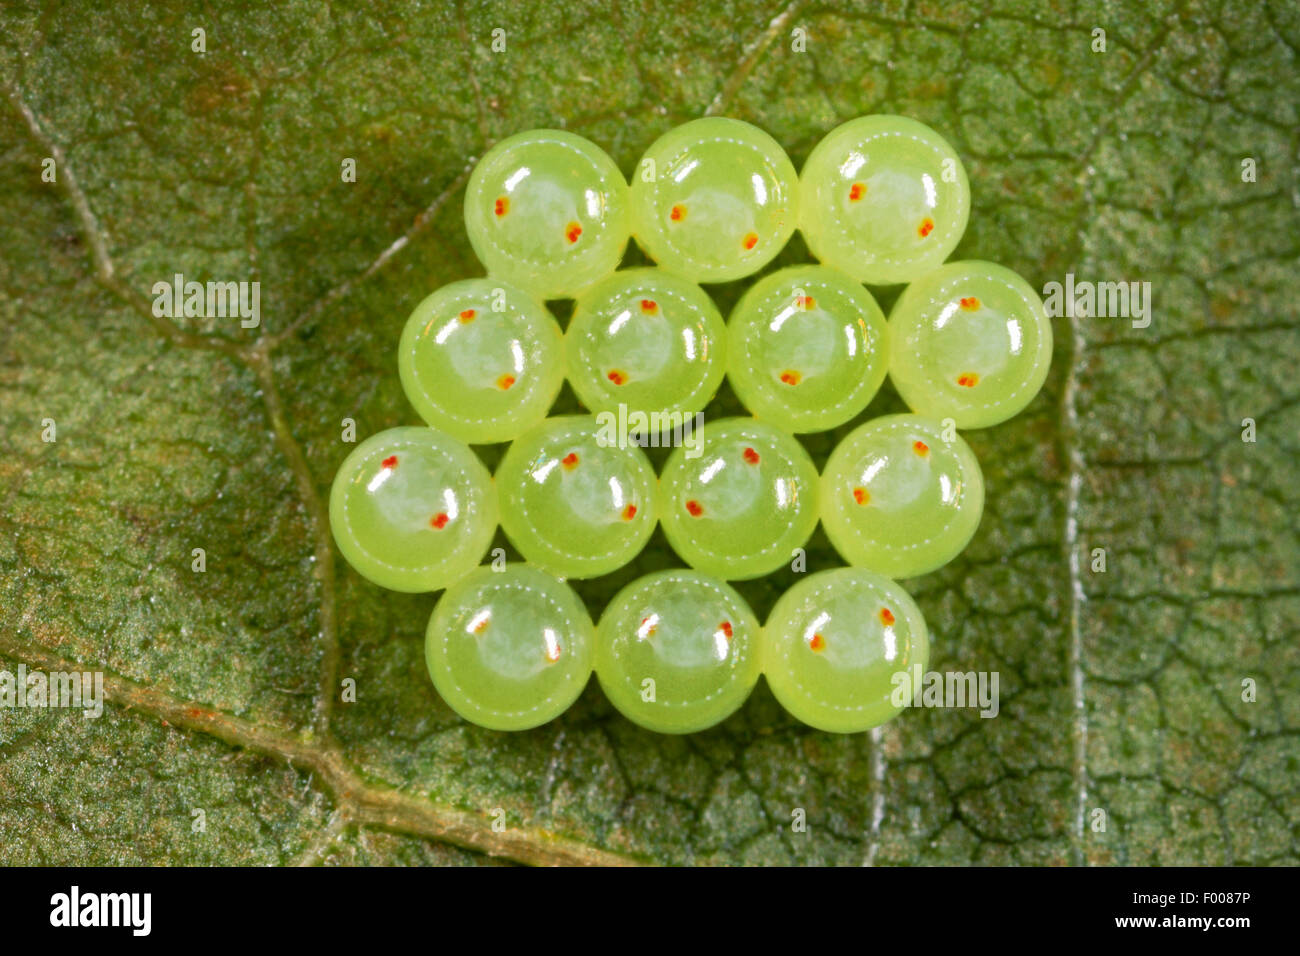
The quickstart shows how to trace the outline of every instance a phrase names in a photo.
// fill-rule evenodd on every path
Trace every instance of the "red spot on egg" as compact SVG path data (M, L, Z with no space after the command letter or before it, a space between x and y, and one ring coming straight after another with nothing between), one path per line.
M798 298L798 306L804 310L811 310L817 306L814 298L810 296L802 296Z
M693 499L692 499L685 502L685 507L688 513L694 517L698 517L702 515L703 509L699 502Z
M567 241L572 244L577 242L582 233L582 229L579 223L575 222L570 222L566 227L565 234Z
M751 465L757 465L760 460L759 454L751 447L746 447L743 452L743 458L745 462Z
M823 636L819 633L814 633L809 642L810 649L816 652L820 652L824 649L825 643Z
M733 627L730 621L723 620L719 626L719 628L727 639L730 640L733 636Z
M559 661L561 654L561 648L558 643L548 646L545 652L545 657L548 662L554 663Z
M977 385L980 377L977 373L971 372L958 375L957 384L966 387L973 387Z
M758 236L752 232L745 235L742 241L743 248L747 250L752 250L756 245L758 241Z
M895 617L891 611L887 608L882 608L879 615L881 621L884 626L892 626L895 622Z
M573 452L571 452L561 459L561 463L566 469L571 470L577 466L579 460L577 454Z
M680 205L674 205L670 211L670 220L676 222L683 220L685 216L685 208Z
M509 210L509 199L505 197L496 198L494 209L495 215L499 217L506 215Z
M617 369L613 369L608 372L607 377L613 384L621 386L627 382L627 377L625 373Z
M440 512L430 519L430 524L434 529L441 530L447 525L450 519L445 512Z
M865 194L866 188L864 183L856 182L851 185L849 193L849 200L855 202L861 200Z
M653 636L657 630L657 625L651 622L651 617L646 617L641 620L638 630L639 635L643 638Z
M913 451L919 456L924 457L928 455L929 447L923 442L918 440L913 443Z
M870 499L869 492L864 488L858 487L853 490L853 496L858 505L864 505L868 503Z
M476 634L481 634L485 632L490 622L490 617L484 615L474 626L472 631Z
M516 383L516 379L513 375L505 374L498 378L497 383L498 387L503 390L507 390Z
M637 515L637 507L633 504L627 504L623 510L622 515L623 520L628 521L632 520Z
M395 468L398 462L398 459L396 455L392 455L382 461L381 466L385 469L390 469Z
M654 300L646 299L642 299L640 302L640 307L642 312L648 314L655 314L658 310L657 304Z
M934 225L933 220L927 217L921 223L918 228L918 235L922 238L926 238L933 231Z
M978 297L964 297L960 299L960 305L962 309L970 311L976 310L980 307L980 303Z
M459 318L462 323L467 323L473 320L476 315L476 311L472 309L467 309L459 313Z
M794 386L798 385L801 381L801 374L794 370L785 370L780 376L780 381L787 385Z

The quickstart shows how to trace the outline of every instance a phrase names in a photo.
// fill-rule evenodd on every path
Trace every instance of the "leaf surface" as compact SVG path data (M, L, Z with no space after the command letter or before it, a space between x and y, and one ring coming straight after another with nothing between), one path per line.
M0 14L0 157L0 668L103 670L110 702L100 720L65 711L0 710L0 833L1 863L459 863L463 862L1296 864L1300 815L1300 495L1294 477L1300 454L1300 185L1297 181L1300 18L1293 3L982 3L600 5L550 0L536 4L288 4L232 13L206 5L13 5ZM823 133L857 114L899 112L931 124L954 143L969 168L975 207L957 257L997 260L1041 285L1066 278L1151 282L1152 324L1143 330L1120 318L1058 318L1053 370L1040 397L1017 419L968 436L986 471L987 513L970 549L945 569L909 583L933 631L933 669L1000 673L1001 713L915 709L877 733L836 738L793 722L761 685L743 711L713 731L674 739L641 731L614 713L594 683L564 718L535 731L505 736L464 724L436 696L424 671L421 637L435 597L390 594L363 581L334 552L323 509L349 417L360 436L417 420L401 394L393 354L407 312L437 285L479 273L459 216L467 168L497 139L532 126L564 126L603 145L626 173L660 133L705 111L750 120L773 134L799 165ZM263 324L153 316L150 288L173 277L261 281ZM633 568L580 586L594 614L628 579L676 562L659 533ZM743 586L762 617L793 573ZM838 564L820 532L808 550L810 571ZM819 464L847 427L807 442ZM887 388L868 415L902 408ZM807 259L797 237L777 265ZM340 701L342 679L356 680L357 702ZM725 310L745 283L716 289ZM43 159L54 158L57 183L41 181ZM739 410L725 391L712 411Z

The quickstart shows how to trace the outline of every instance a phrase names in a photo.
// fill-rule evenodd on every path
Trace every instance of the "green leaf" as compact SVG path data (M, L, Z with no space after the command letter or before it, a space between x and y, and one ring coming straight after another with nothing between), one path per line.
M59 710L0 710L0 829L0 863L572 862L757 863L1290 863L1300 862L1300 493L1293 477L1300 452L1300 185L1297 181L1300 15L1288 2L1106 4L993 0L977 9L944 3L608 5L561 0L374 9L370 3L267 5L252 11L18 3L0 13L0 157L0 668L104 671L108 706L99 720ZM1042 395L1014 421L968 436L987 473L988 511L970 549L949 567L910 584L933 630L934 670L999 672L1000 714L916 709L875 734L835 738L798 726L761 686L742 712L712 732L672 739L643 732L616 715L594 684L560 721L513 736L467 726L436 697L422 666L422 633L435 597L388 594L362 581L334 552L322 507L351 417L360 436L415 420L400 391L393 353L407 311L438 284L479 273L458 209L468 166L497 138L535 126L566 126L606 147L626 172L659 133L708 110L767 128L800 164L819 137L842 120L874 111L911 114L949 136L969 166L975 209L958 257L998 260L1031 280L1150 281L1154 311L1147 329L1118 318L1059 318L1054 368ZM262 324L153 316L151 287L173 277L261 282ZM634 568L581 587L595 614L622 582L676 562L659 535ZM761 617L793 574L745 587ZM810 571L837 563L821 535L810 546ZM808 442L820 464L840 431ZM356 703L341 700L343 679L356 681ZM869 414L899 409L891 392ZM780 263L806 258L797 239ZM718 290L727 309L744 289Z

